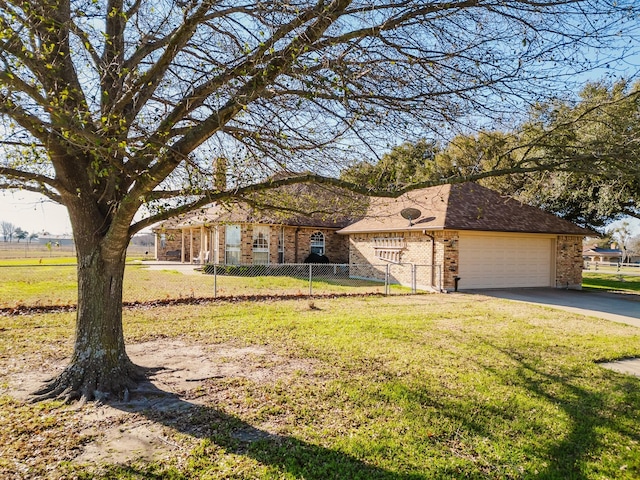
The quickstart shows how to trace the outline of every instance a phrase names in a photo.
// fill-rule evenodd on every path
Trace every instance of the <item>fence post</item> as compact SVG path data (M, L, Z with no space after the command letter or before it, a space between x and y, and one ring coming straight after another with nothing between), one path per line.
M386 264L385 275L385 295L389 295L389 288L390 268L390 264Z
M312 288L312 267L314 265L310 263L309 266L309 296L312 296L313 291Z
M416 294L417 292L417 268L416 264L411 263L411 282L412 294Z
M214 269L214 298L217 298L217 264L214 263L213 267Z

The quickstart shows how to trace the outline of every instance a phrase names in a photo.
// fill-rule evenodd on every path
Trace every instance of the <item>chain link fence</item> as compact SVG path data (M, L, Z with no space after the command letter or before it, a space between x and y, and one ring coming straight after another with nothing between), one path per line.
M214 277L214 297L235 291L239 288L256 288L261 284L266 283L277 288L284 294L302 294L306 295L338 293L375 293L388 294L415 293L419 291L427 291L440 290L440 266L407 264L280 264L272 265L225 265L209 264L202 267L203 272Z
M77 270L75 265L64 263L49 264L41 263L28 264L4 265L0 266L0 307L4 308L22 305L35 306L69 305L77 303Z
M351 264L204 265L193 265L174 262L136 262L127 264L125 271L123 301L128 302L139 302L191 298L217 298L247 296L306 296L339 294L408 294L420 291L439 291L441 284L440 266L405 264L356 265ZM11 308L19 305L34 306L48 306L73 305L77 303L77 275L76 266L70 263L58 264L34 263L30 264L0 265L0 308Z

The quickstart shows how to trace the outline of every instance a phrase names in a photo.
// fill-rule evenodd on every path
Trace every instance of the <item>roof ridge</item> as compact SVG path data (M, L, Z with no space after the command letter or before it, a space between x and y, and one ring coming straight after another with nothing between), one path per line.
M372 205L365 218L346 227L339 232L344 234L355 233L421 230L437 230L441 229L515 233L540 233L590 236L595 233L560 217L476 183L468 182L438 185L408 192L393 200L378 198ZM417 208L422 210L422 215L408 226L401 215L403 208Z

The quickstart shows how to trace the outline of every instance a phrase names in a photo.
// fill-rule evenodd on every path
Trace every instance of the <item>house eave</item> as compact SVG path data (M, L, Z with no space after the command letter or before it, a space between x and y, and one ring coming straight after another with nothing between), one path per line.
M375 229L353 229L353 230L348 227L344 229L338 230L336 233L343 235L357 234L378 233L383 233L412 232L435 231L444 230L445 228L441 226L431 226L427 227L419 226L421 227L414 226L410 227L395 227Z
M346 228L338 231L337 233L342 235L361 234L390 233L394 233L403 232L407 233L414 232L441 231L477 232L482 233L537 235L545 235L556 236L560 235L573 236L580 236L584 237L589 236L582 232L542 231L507 230L472 229L468 228L462 228L438 226L420 227L413 226L404 228L395 227L375 229L352 229Z

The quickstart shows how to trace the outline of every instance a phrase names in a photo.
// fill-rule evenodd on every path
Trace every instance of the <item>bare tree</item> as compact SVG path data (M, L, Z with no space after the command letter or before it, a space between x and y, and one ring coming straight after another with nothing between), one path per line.
M617 241L619 248L622 252L621 263L626 263L630 261L630 245L632 238L630 227L629 223L625 221L621 225L617 227L612 230L612 238Z
M11 242L14 234L16 230L16 226L10 222L6 221L2 221L0 224L2 231L4 242Z
M640 235L635 235L629 240L627 252L629 256L629 262L634 261L635 257L640 256Z
M230 0L72 0L3 0L0 16L0 114L5 121L1 133L6 151L0 165L0 187L37 191L68 208L77 249L79 286L76 336L72 361L62 373L39 392L40 397L90 398L108 393L121 394L143 374L126 356L122 331L122 283L126 248L133 234L161 219L216 201L231 200L271 188L299 182L322 181L366 192L366 188L333 179L342 163L419 134L447 135L456 126L469 127L474 120L499 119L558 90L574 75L612 60L605 48L614 45L617 54L626 55L627 35L633 38L636 6L632 0L513 0L402 1L312 0L245 2ZM214 158L227 157L227 189L211 187ZM141 210L147 214L143 220L134 220Z

